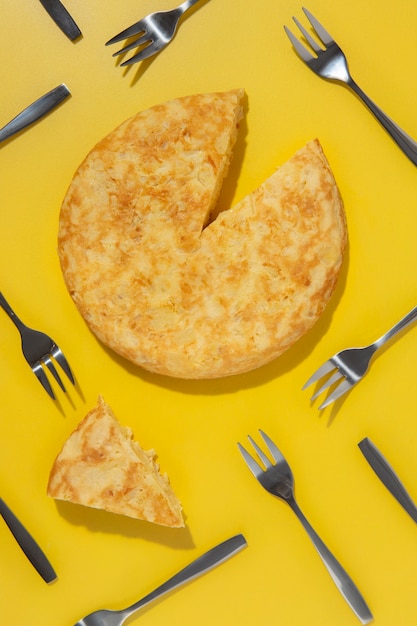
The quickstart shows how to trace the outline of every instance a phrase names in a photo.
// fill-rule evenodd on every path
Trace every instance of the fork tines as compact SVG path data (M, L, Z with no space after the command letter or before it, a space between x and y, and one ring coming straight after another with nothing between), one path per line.
M65 393L66 389L54 365L53 359L58 363L73 385L75 385L75 380L71 370L67 361L59 347L55 345L50 354L46 355L39 361L31 365L31 369L51 398L55 400L55 395L44 369L44 365L47 368L54 378L63 392Z
M130 59L121 63L121 66L134 63L138 61L143 60L146 58L148 52L147 49L152 43L147 34L144 34L130 43L126 44L123 48L112 54L113 57L123 55L129 51L135 48L142 47L140 51ZM143 44L149 44L146 46ZM154 53L152 51L150 55Z
M312 13L305 8L302 9L308 19L316 34L325 45L331 45L334 41L328 32L312 14ZM314 58L299 41L287 26L284 25L284 30L295 48L300 55L305 61L309 61ZM293 20L308 43L316 53L320 52L321 48L316 41L299 21L296 17L292 17Z
M336 366L330 359L318 368L306 382L303 386L302 390L306 389L324 377L328 376L324 383L314 392L310 399L312 402L323 392L339 380L342 376L339 370L336 369ZM319 409L324 408L333 401L330 397L331 395L320 405Z
M75 380L67 360L59 347L55 343L49 354L47 355L39 361L31 365L31 369L51 398L55 400L55 395L46 374L43 366L46 366L64 393L66 393L66 389L55 367L54 362L55 361L59 364L66 375L73 385L75 385Z
M323 409L337 400L349 390L354 385L356 381L350 378L345 371L343 374L338 368L338 364L331 358L330 358L320 366L306 382L303 386L302 390L306 389L313 384L318 382L320 379L325 378L325 380L310 398L311 402L312 402L325 391L329 389L334 385L339 382L338 386L334 389L320 405L319 410Z
M263 471L262 467L240 443L238 443L238 447L249 468L255 477L258 477ZM265 443L273 459L277 463L283 457L277 446L263 430L259 429L259 432ZM272 462L250 435L248 435L248 439L256 452L261 462L262 462L266 469L273 466Z
M142 61L157 53L163 45L159 42L151 39L148 34L145 33L124 46L124 47L112 54L112 58L126 54L129 51L136 48L140 48L140 50L130 58L120 63L120 67L122 67ZM119 41L123 38L121 33L112 40L106 43L106 45ZM138 32L144 32L143 28Z
M113 53L112 56L115 57L122 55L135 48L142 46L147 43L150 44L152 43L145 31L143 19L142 19L120 32L105 43L106 46L126 40L139 34L139 37L128 43L122 48ZM144 46L140 52L139 52L130 59L121 64L121 66L127 65L139 61L142 57L146 59L146 48L149 46Z
M104 44L107 46L122 41L131 37L135 35L138 35L144 32L143 24L143 20L139 20L139 21L127 28L122 31L113 37Z

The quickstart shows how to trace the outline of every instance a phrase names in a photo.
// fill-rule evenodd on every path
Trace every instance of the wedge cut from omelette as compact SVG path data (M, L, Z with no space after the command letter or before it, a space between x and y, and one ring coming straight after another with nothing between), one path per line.
M335 179L318 140L310 141L255 190L231 208L219 212L216 207L221 186L228 169L242 113L243 89L228 92L186 96L142 111L109 134L88 155L75 174L62 205L59 220L58 249L62 271L69 293L92 332L105 344L124 357L151 372L187 379L208 379L244 373L272 361L304 335L320 317L335 288L342 263L347 237L343 205Z
M99 397L97 405L90 411L66 441L51 470L47 489L48 495L56 499L67 501L175 528L184 526L182 507L172 488L166 475L161 474L155 460L155 454L153 450L144 451L133 437L132 430L121 426L112 411L103 398Z

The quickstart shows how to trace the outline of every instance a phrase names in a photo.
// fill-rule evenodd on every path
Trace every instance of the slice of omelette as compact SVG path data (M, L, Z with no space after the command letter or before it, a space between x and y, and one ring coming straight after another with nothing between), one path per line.
M227 172L242 112L243 89L228 92L187 96L158 105L137 114L103 139L88 155L75 174L62 205L59 221L58 251L64 279L73 300L92 331L107 346L139 366L156 373L187 379L215 378L248 372L275 359L310 329L322 313L333 292L341 268L347 237L343 204L332 172L318 140L310 141L255 190L235 206L216 215L216 206L223 179Z
M51 470L47 490L48 495L54 498L99 509L174 528L184 526L181 505L170 484L167 476L161 474L155 460L155 453L152 449L145 452L135 440L131 430L121 426L110 408L100 396L97 405L90 411L66 441Z

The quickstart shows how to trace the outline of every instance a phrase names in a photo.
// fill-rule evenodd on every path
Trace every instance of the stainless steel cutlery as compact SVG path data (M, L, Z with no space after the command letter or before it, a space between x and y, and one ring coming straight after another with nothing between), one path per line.
M32 564L44 580L49 583L57 578L55 571L44 553L34 539L23 525L2 499L0 499L0 514L3 518L16 540L27 557Z
M55 400L55 395L45 372L44 367L48 369L62 390L65 392L65 388L57 371L54 362L58 363L73 385L75 381L69 365L64 355L58 346L49 336L42 332L30 328L23 323L16 314L6 300L2 293L0 293L0 305L4 310L15 325L20 333L22 350L24 356L31 368L33 372L49 395Z
M70 92L65 84L62 84L46 93L23 110L13 119L0 129L0 142L9 138L35 122L48 113L69 96Z
M350 87L361 99L382 125L392 138L413 163L417 166L417 143L409 136L389 117L368 97L352 78L349 71L347 60L343 52L331 36L314 16L307 9L303 8L315 35L321 43L316 40L294 16L293 20L308 44L307 48L285 25L285 31L295 49L301 58L311 70L323 78L344 83ZM311 48L314 54L310 53Z
M176 8L168 11L160 11L152 13L121 32L106 42L106 46L116 43L139 34L138 38L129 43L121 49L113 54L113 56L118 56L140 46L140 50L133 56L119 65L124 66L129 65L143 60L159 52L168 45L175 35L179 21L183 14L187 11L200 0L186 0Z
M325 381L310 399L313 400L324 391L337 384L334 390L330 393L326 399L318 408L322 409L338 399L347 392L362 379L368 370L373 356L376 352L380 348L397 334L414 322L417 318L417 307L414 308L382 336L373 343L364 347L358 347L346 349L339 352L333 356L317 369L304 385L303 390L323 378ZM325 376L332 375L326 379Z
M153 591L137 602L126 609L120 610L108 610L104 609L93 612L77 622L74 626L121 626L134 613L151 602L172 590L192 580L215 567L229 558L238 552L248 544L243 535L239 534L221 543L199 557Z
M246 464L264 490L287 503L301 523L337 589L362 624L367 624L373 620L373 616L362 594L350 576L312 527L296 501L294 477L291 468L279 449L267 434L260 429L261 445L248 436L249 446L237 444ZM345 54L327 31L308 9L302 8L308 22L307 29L297 18L293 17L298 33L296 37L286 25L285 32L303 62L316 74L328 80L344 83L356 93L409 159L417 166L417 143L408 135L367 96L352 78ZM319 367L302 388L318 384L311 400L315 399L326 391L328 395L318 408L324 408L343 396L365 376L377 351L401 331L411 326L417 318L417 306L386 333L368 346L345 349L335 354ZM173 39L185 13L202 0L186 0L172 10L153 12L116 35L106 42L106 46L124 42L113 56L121 60L120 66L127 66L149 58L163 50ZM121 626L135 613L157 599L200 576L235 555L247 545L245 537L239 534L221 543L202 555L141 599L128 607L120 610L99 609L78 620L74 626ZM36 377L51 398L55 399L54 384L65 393L64 376L75 386L75 380L67 359L55 341L46 334L25 325L0 292L0 305L19 331L23 355ZM368 437L357 445L379 478L407 512L417 523L417 507L389 463ZM10 529L25 554L44 580L48 583L56 579L56 573L40 547L4 501L0 497L0 515ZM28 106L0 130L0 142L5 141L44 116L70 96L67 85L61 84ZM40 0L42 5L57 25L72 42L83 34L61 0ZM344 609L344 604L327 578L329 589ZM38 6L45 20L49 20ZM69 45L63 38L61 44ZM311 547L306 538L307 548Z
M74 41L80 37L82 33L75 21L66 8L59 0L40 0L40 2L54 21L62 31L70 40Z
M244 460L255 477L264 488L271 494L281 499L289 505L304 527L318 552L329 573L339 590L362 624L369 624L373 617L364 599L353 581L323 542L312 527L297 504L294 494L294 479L290 466L276 445L261 429L261 435L273 460L272 463L270 459L250 436L249 440L254 449L259 460L255 460L240 443L238 445Z
M358 445L361 451L376 474L385 486L407 512L416 523L417 521L417 507L397 475L386 459L371 440L365 437Z

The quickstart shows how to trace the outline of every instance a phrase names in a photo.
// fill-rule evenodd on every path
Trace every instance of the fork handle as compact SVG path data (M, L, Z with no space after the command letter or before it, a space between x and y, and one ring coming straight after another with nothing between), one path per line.
M41 118L53 109L71 94L65 84L62 84L48 92L29 105L14 118L2 128L0 130L0 141L3 141L14 135Z
M185 0L181 5L177 7L177 10L180 10L182 14L184 13L195 4L202 0Z
M13 310L1 292L0 293L0 305L7 314L11 320L19 330L24 326L20 319L19 318Z
M379 348L388 341L394 336L398 333L403 330L407 327L417 319L417 307L415 307L408 313L398 322L389 330L376 341L374 343L375 348Z
M238 534L224 541L203 554L181 570L153 591L137 602L121 612L125 619L143 607L159 597L212 569L238 552L247 545L246 539L242 534Z
M367 96L354 80L350 78L347 83L361 99L382 125L392 138L411 161L417 166L417 143L407 134L388 116Z
M362 624L366 624L372 621L373 617L363 597L354 583L347 573L326 546L308 521L294 499L292 499L288 502L291 507L304 527L313 543L332 578L342 595L360 620Z
M38 572L48 584L57 578L56 573L45 555L39 546L23 525L0 497L0 514L3 518L16 540L29 560Z
M398 476L386 459L369 438L364 438L358 445L361 451L372 468L380 480L406 511L412 518L417 523L417 508Z

